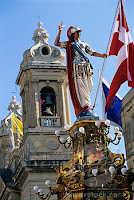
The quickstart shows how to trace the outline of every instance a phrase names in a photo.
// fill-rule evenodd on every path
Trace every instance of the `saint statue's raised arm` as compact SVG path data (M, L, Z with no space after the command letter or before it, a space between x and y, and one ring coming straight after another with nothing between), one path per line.
M62 30L62 26L63 25L59 26L59 32L55 40L55 46L59 46L61 48L65 48L66 50L67 67L68 79L70 93L75 112L76 116L78 117L84 115L88 115L91 110L91 106L90 95L92 88L93 85L92 80L92 72L93 68L87 56L87 52L90 56L95 56L104 58L108 56L105 53L103 54L98 53L93 50L87 43L80 41L80 35L82 30L79 27L75 26L70 26L67 32L67 35L69 40L65 42L60 42L60 37Z

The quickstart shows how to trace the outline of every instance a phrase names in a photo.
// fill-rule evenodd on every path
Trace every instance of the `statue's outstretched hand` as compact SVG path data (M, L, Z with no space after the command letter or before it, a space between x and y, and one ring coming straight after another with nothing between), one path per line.
M107 58L109 56L105 53L103 53L102 56L103 58Z
M59 27L57 28L59 28L59 32L62 32L63 25L63 21L62 21Z

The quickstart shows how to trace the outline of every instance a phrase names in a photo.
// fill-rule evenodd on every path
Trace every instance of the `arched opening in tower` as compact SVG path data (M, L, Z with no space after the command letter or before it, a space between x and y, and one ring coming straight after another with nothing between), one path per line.
M43 87L40 92L40 98L41 110L42 116L56 116L56 98L55 93L53 89L54 88L48 87Z

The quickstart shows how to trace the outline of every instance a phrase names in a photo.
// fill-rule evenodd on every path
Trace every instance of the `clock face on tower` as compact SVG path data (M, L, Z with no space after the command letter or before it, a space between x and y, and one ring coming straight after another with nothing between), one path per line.
M49 138L51 139L47 139L45 142L46 147L50 150L53 151L58 149L60 145L57 139L53 138Z

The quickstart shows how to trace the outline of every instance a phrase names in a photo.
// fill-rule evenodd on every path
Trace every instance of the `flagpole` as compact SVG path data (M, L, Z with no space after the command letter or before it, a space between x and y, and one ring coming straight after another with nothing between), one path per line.
M113 30L117 16L118 12L119 5L121 0L118 0L118 2L115 14L112 26L109 38L106 50L106 55L108 52L109 46L111 39L111 35L112 37ZM95 106L98 93L100 82L101 78L105 63L106 59L105 57L104 59L101 71L99 79L99 83L98 84L96 93L94 102L92 110L94 110Z

